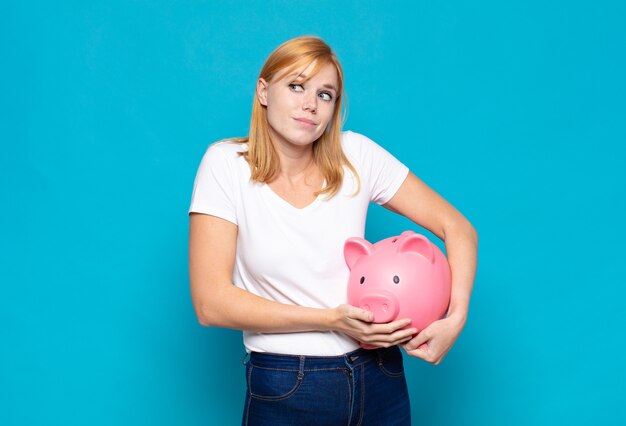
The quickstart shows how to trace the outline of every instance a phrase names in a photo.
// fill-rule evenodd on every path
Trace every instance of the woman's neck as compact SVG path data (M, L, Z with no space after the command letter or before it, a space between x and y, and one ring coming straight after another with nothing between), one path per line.
M312 145L300 147L286 147L274 144L280 163L280 169L277 176L284 179L292 183L306 181L308 176L312 175L317 169L313 152Z

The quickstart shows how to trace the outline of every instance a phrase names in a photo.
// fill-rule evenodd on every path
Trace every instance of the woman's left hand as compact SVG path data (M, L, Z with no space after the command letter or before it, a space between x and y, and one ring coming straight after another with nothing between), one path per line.
M466 316L452 314L447 317L434 322L417 334L417 336L401 346L408 355L420 358L434 365L438 365L443 359L449 351L459 336L465 324Z

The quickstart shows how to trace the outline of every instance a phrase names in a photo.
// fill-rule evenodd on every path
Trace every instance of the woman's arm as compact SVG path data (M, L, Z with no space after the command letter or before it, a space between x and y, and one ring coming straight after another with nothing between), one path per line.
M438 364L450 349L465 325L469 308L469 303L476 271L478 238L476 230L463 215L444 199L420 180L413 173L409 174L394 197L384 207L408 218L418 225L427 229L444 241L452 276L451 300L447 317L432 324L404 346L409 354L420 357L434 364ZM429 344L421 349L418 347L427 342Z
M346 333L359 341L379 346L389 346L407 341L416 329L399 330L408 323L402 320L387 324L373 324L370 312L348 305L342 305L333 309L311 308L280 303L260 297L233 285L232 276L236 251L237 226L229 221L210 215L191 213L190 218L189 255L189 269L192 301L200 324L204 325L252 331L282 333L287 332L336 330Z

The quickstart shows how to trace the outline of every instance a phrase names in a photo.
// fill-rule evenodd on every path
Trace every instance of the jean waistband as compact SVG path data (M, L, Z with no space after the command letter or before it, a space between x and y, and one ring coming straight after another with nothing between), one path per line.
M334 356L289 355L261 352L251 352L249 362L256 367L276 369L309 371L314 370L353 367L355 367L364 363L374 361L379 362L384 358L386 353L393 351L399 351L397 345L389 348L382 348L367 350L360 348L342 355Z

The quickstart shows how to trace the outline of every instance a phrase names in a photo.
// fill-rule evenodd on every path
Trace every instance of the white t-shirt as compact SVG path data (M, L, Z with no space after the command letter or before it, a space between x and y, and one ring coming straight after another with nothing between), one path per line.
M213 215L238 225L236 256L232 278L234 285L265 298L283 303L318 308L332 308L347 302L347 284L349 273L343 254L344 241L351 237L364 237L367 210L370 201L383 205L390 200L408 175L408 168L383 148L365 136L349 131L341 133L342 148L361 179L361 191L353 197L356 187L356 179L349 169L344 166L344 180L340 191L328 201L323 193L308 206L298 209L280 197L267 184L251 183L249 164L236 152L246 150L248 145L222 141L211 145L204 154L196 176L189 211ZM244 343L247 351L326 356L340 355L358 348L358 344L347 335L335 331L320 332L267 333L243 331Z

